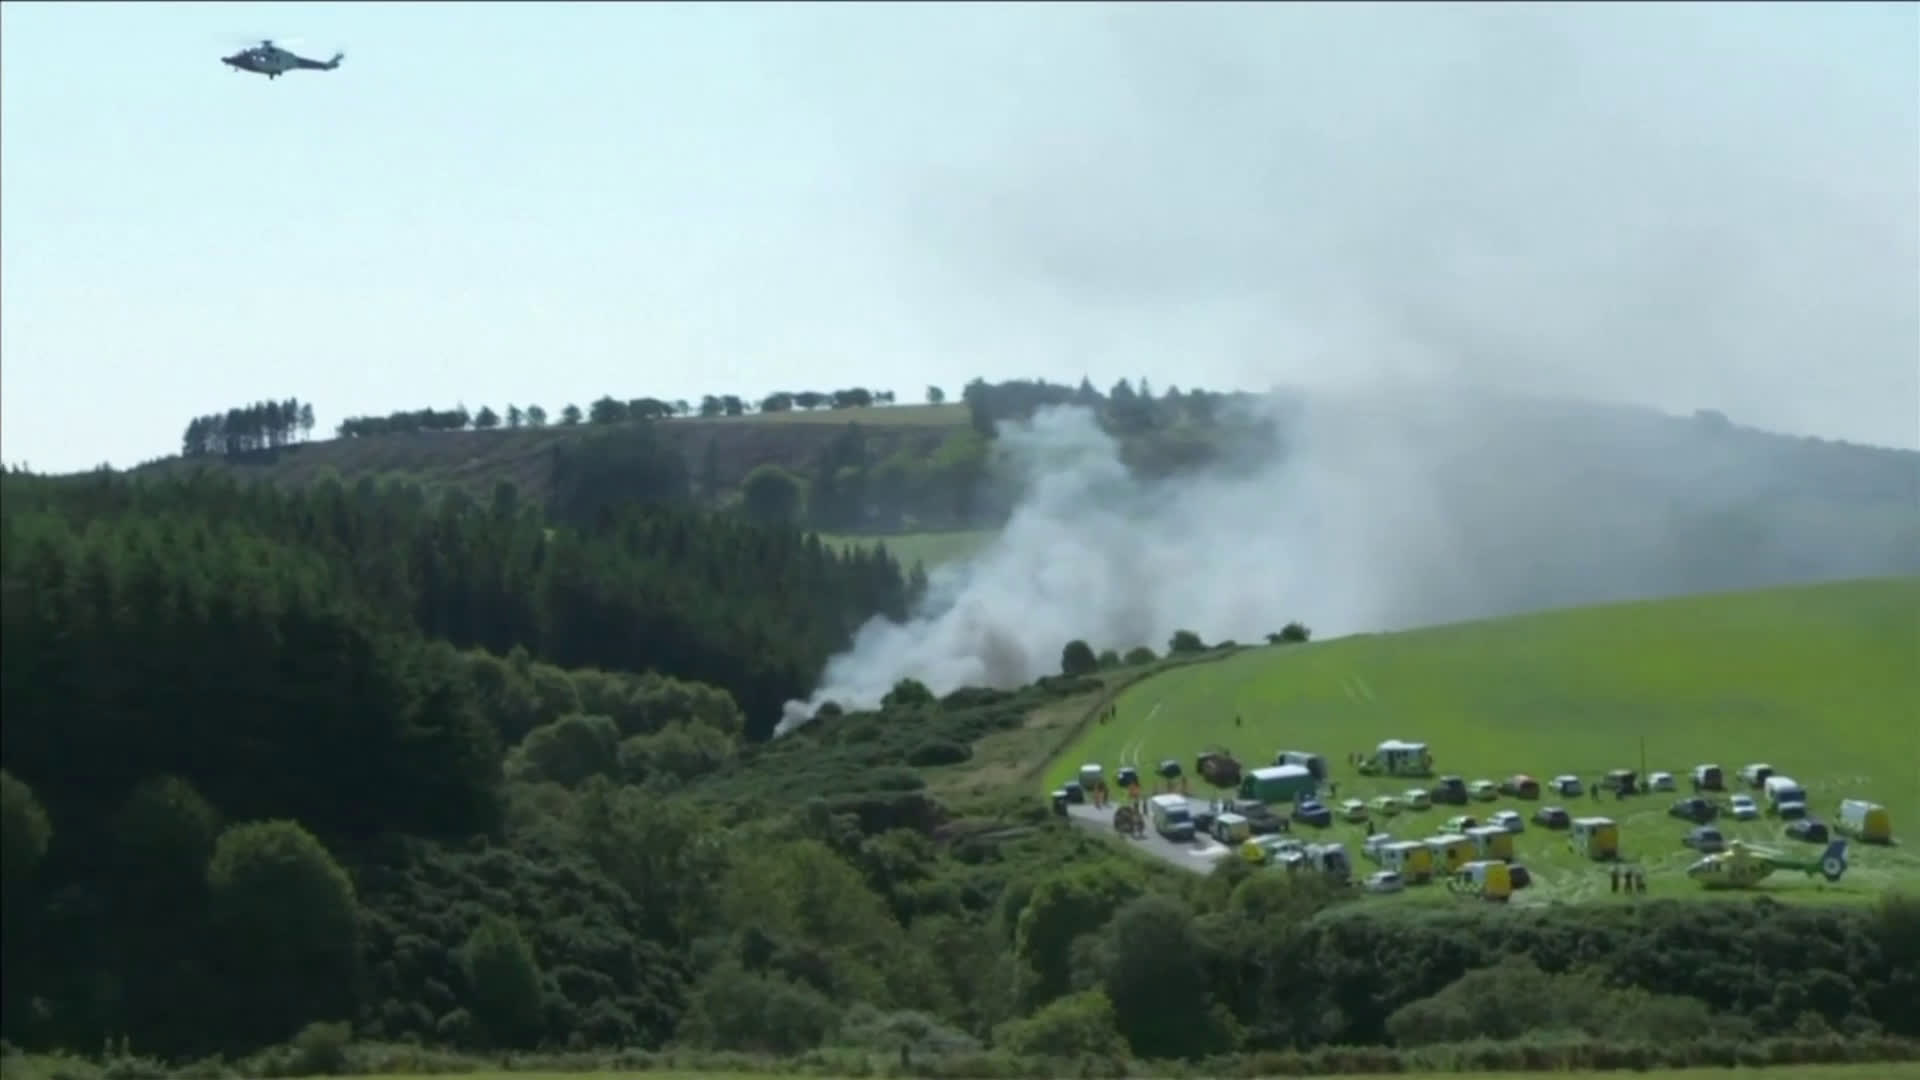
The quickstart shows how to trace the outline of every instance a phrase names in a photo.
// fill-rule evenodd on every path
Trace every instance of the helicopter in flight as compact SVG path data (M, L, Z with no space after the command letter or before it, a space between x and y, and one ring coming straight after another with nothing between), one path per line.
M330 71L336 69L344 57L344 53L336 53L327 61L307 59L276 45L272 40L263 40L259 45L238 51L231 55L222 57L221 61L236 71L243 71L266 75L271 80L290 70L309 70Z

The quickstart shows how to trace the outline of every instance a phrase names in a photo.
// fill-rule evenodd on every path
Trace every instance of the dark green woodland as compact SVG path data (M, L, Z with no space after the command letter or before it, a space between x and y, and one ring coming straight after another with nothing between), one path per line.
M1894 895L1866 908L1791 906L1770 902L1385 912L1311 880L1227 868L1205 877L1169 871L1058 821L1017 782L1002 797L956 798L932 781L1040 709L1093 710L1127 674L1110 659L1020 689L961 689L941 699L905 681L878 712L826 711L794 735L770 741L772 724L869 617L906 617L927 579L879 547L831 548L804 528L990 522L1018 497L994 466L994 423L1092 390L982 382L966 392L973 418L900 451L891 480L859 428L775 465L787 479L706 478L672 431L676 409L628 408L545 448L535 486L490 473L491 488L329 468L292 482L259 482L260 456L289 452L313 415L296 401L193 421L183 459L130 473L6 474L0 500L0 795L4 801L4 1038L13 1047L94 1054L108 1044L168 1062L244 1058L331 1024L355 1041L473 1052L731 1051L788 1056L845 1047L940 1069L1020 1070L1019 1061L1240 1060L1243 1068L1386 1069L1421 1049L1491 1038L1522 1048L1483 1063L1717 1061L1909 1054L1920 1029L1920 903ZM1220 420L1221 395L1141 395L1092 397L1141 474L1164 477L1256 447L1285 446L1285 430ZM349 421L342 442L461 437L462 433Z

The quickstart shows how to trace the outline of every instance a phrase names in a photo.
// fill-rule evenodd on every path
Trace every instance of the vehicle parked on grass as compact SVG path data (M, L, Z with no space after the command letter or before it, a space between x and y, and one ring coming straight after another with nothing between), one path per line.
M1376 862L1382 861L1382 852L1388 846L1397 842L1389 833L1377 832L1369 836L1365 837L1362 843L1362 856Z
M1659 771L1651 774L1648 779L1649 790L1658 793L1669 793L1675 791L1677 787L1675 776L1671 772Z
M1430 808L1432 804L1430 794L1425 789L1413 788L1403 792L1402 798L1406 807L1411 810L1425 810Z
M1698 764L1691 769L1690 778L1692 788L1695 792L1708 791L1725 791L1724 772L1718 764Z
M1802 817L1789 823L1784 832L1788 838L1805 842L1825 844L1831 840L1831 831L1826 824L1812 817Z
M1385 869L1397 871L1410 883L1420 883L1430 880L1433 875L1436 861L1436 852L1423 841L1392 841L1373 848L1373 857Z
M1600 783L1601 790L1620 796L1629 796L1639 793L1638 773L1631 769L1612 769L1604 776Z
M1340 802L1340 816L1346 821L1354 823L1364 822L1370 819L1367 805L1361 799L1348 799Z
M1774 769L1770 764L1762 763L1749 763L1741 768L1739 775L1741 782L1751 789L1760 790L1767 779L1773 775Z
M1251 833L1256 836L1264 836L1288 831L1289 827L1286 819L1276 814L1270 806L1257 800L1235 800L1228 808L1248 819Z
M1425 743L1391 739L1379 744L1374 752L1361 760L1357 770L1363 775L1377 775L1418 777L1431 775L1433 758Z
M1565 829L1569 827L1571 822L1571 816L1565 808L1557 805L1546 805L1539 808L1533 816L1534 822L1550 829Z
M1479 826L1478 820L1471 815L1453 815L1446 820L1444 828L1445 832L1464 835L1467 830Z
M1502 781L1499 787L1501 793L1512 797L1524 799L1537 799L1540 794L1540 783L1534 778L1525 774L1516 774Z
M1330 827L1333 821L1332 811L1316 800L1310 799L1296 804L1291 815L1294 820L1320 828Z
M1892 842L1891 816L1883 805L1855 798L1841 801L1836 827L1842 833L1868 843L1888 844Z
M1242 777L1238 786L1239 797L1246 799L1255 799L1267 803L1286 803L1311 796L1318 786L1318 782L1306 766L1291 764L1283 764L1251 770Z
M1509 862L1514 856L1514 837L1512 833L1503 828L1493 825L1470 827L1465 833L1473 843L1476 856L1482 859L1492 859Z
M1365 879L1363 887L1366 892L1378 894L1389 894L1403 891L1406 884L1402 875L1395 871L1387 870L1372 873Z
M1278 861L1287 851L1302 848L1301 842L1290 837L1275 835L1252 836L1238 847L1243 859L1254 865L1262 865Z
M1724 835L1715 826L1701 825L1690 830L1683 838L1682 842L1684 846L1703 853L1715 853L1727 849Z
M1403 810L1403 805L1400 799L1391 795L1380 795L1370 801L1369 806L1373 814L1383 817L1390 817L1398 814Z
M1569 774L1562 774L1554 778L1549 785L1550 789L1564 797L1577 796L1583 794L1585 789L1581 780L1576 776Z
M1292 765L1306 768L1314 780L1325 780L1328 775L1328 765L1324 756L1316 753L1296 750L1283 750L1276 754L1273 764L1277 766L1282 765Z
M1525 832L1525 820L1519 812L1512 810L1501 810L1493 814L1489 820L1489 824L1505 829L1507 832L1516 834Z
M1304 849L1310 867L1343 882L1351 881L1352 864L1344 845L1339 843L1309 844Z
M1786 819L1790 819L1805 816L1806 812L1807 795L1803 786L1790 777L1776 773L1767 778L1763 784L1763 796L1769 812Z
M1736 820L1745 821L1754 820L1758 818L1760 814L1759 808L1755 800L1749 795L1743 793L1733 795L1729 801L1730 812Z
M1496 786L1491 780L1474 780L1469 787L1469 796L1476 801L1494 801L1498 796L1498 791Z
M1613 819L1601 816L1574 818L1570 836L1570 844L1573 850L1590 859L1611 861L1619 859L1619 835L1618 824Z
M1430 792L1434 804L1465 805L1468 800L1467 786L1463 778L1457 775L1442 775Z
M1720 811L1717 805L1705 797L1696 795L1682 798L1674 802L1669 809L1669 816L1698 824L1702 824L1716 820Z

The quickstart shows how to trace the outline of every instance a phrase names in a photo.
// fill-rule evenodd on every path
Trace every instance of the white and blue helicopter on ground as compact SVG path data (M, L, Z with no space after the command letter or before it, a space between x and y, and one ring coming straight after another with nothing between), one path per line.
M263 40L259 45L222 57L221 61L235 70L265 75L272 80L291 70L307 70L330 71L336 69L344 57L344 53L336 53L327 61L312 60L275 45L272 40Z

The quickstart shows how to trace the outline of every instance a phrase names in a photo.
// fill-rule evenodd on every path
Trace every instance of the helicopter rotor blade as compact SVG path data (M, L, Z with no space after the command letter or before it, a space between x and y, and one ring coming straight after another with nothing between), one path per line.
M256 35L229 35L226 44L236 49L247 49L259 47L265 44L288 49L304 44L304 38L297 36L276 36L269 34L260 34Z

